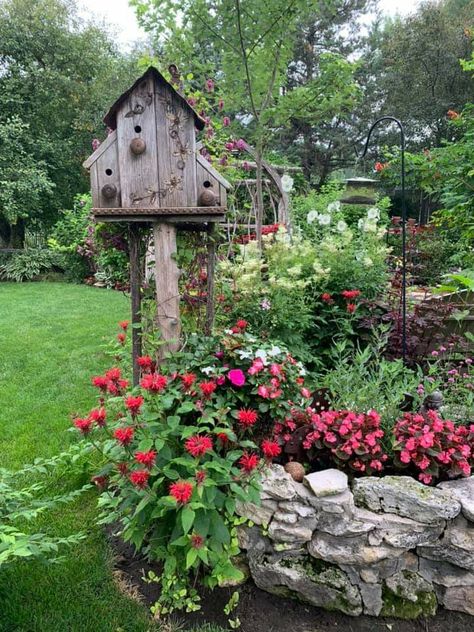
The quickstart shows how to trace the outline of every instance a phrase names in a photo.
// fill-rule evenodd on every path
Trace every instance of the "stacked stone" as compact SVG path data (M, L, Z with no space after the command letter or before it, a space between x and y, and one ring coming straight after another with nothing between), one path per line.
M272 593L297 598L313 605L354 615L392 616L406 618L435 614L438 605L474 615L474 477L442 483L436 488L430 488L406 476L367 477L354 480L351 491L346 474L334 469L308 474L302 483L295 482L281 466L273 465L266 470L262 483L261 505L241 504L237 511L256 525L240 530L240 546L246 550L251 574L257 586Z

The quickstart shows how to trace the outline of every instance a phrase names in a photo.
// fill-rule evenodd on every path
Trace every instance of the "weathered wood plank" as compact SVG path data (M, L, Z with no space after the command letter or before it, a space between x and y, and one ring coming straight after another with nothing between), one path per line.
M121 189L117 140L116 142L111 143L106 151L99 157L94 165L97 181L95 185L98 187L98 192L99 206L104 208L121 206ZM104 194L103 186L115 187L116 193L112 198Z
M135 208L159 206L159 197L158 154L156 128L155 109L154 78L150 75L139 84L134 92L128 96L120 106L117 115L117 131L119 163L121 182L122 205ZM138 155L131 152L130 143L135 138L140 138L145 142L146 148L144 152Z
M117 134L116 130L112 131L107 137L91 155L84 161L82 166L88 170L94 162L107 150L110 145L114 143L117 139Z
M135 214L156 216L159 215L191 215L204 215L225 214L226 209L222 206L200 207L194 206L196 207L176 207L146 208L146 207L137 209L128 207L112 208L92 208L93 214L108 215L130 215Z
M157 322L164 344L159 347L158 354L159 361L163 360L168 353L179 349L179 340L181 328L179 306L179 290L178 286L179 272L175 258L177 250L176 241L176 226L155 222L153 227L155 254L155 276L157 311Z

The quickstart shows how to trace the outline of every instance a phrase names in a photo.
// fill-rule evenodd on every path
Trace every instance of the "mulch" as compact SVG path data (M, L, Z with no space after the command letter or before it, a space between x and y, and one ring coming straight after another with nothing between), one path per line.
M363 616L352 617L336 612L330 612L296 601L272 595L257 588L253 582L249 581L239 588L240 602L230 618L239 618L241 623L240 632L340 632L470 632L474 632L474 618L466 614L440 609L435 617L411 621ZM159 567L149 563L141 557L134 554L133 548L117 537L109 529L108 536L115 555L115 565L124 581L131 589L131 593L138 593L143 603L149 607L153 605L159 596L159 585L155 583L147 583L143 581L149 570L159 573ZM172 617L174 621L182 623L185 629L210 623L229 629L226 616L223 612L223 608L236 588L226 588L209 591L204 589L200 592L201 598L201 610L190 614L174 613Z

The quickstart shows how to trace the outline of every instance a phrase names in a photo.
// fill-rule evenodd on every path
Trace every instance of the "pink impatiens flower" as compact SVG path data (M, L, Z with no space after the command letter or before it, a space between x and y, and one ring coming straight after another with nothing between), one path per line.
M227 376L230 382L235 386L240 387L244 385L246 381L245 375L241 369L233 369L228 372Z

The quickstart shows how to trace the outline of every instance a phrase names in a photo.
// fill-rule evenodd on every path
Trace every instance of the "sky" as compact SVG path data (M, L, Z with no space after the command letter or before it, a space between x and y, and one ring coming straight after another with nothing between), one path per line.
M145 34L138 25L134 12L128 5L128 0L79 0L78 3L82 10L82 15L85 17L92 14L103 20L116 31L118 40L123 47L129 47L139 40L147 38ZM383 12L388 15L393 15L397 13L406 14L414 10L419 0L379 0L379 5Z

